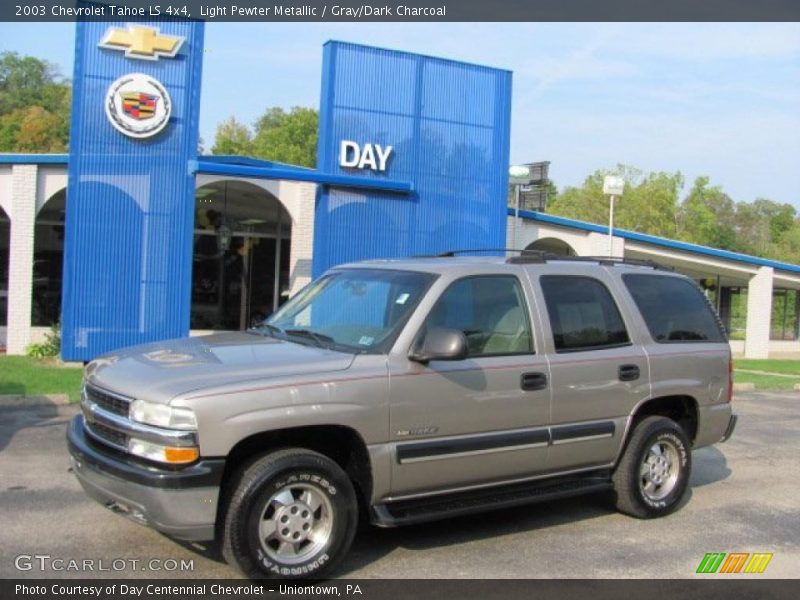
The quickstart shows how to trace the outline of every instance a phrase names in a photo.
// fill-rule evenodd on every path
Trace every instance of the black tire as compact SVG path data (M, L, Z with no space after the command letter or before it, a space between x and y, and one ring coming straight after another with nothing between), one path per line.
M620 512L639 518L652 518L667 515L678 507L687 490L691 469L691 448L685 432L677 423L665 417L651 416L643 419L636 424L612 477L616 499L616 507ZM651 453L651 448L657 448L663 453L666 463L658 458L658 452Z
M247 464L230 482L231 489L222 520L222 554L228 563L239 568L246 576L253 578L318 578L330 573L350 548L358 524L358 510L352 482L337 464L325 456L306 449L290 448L272 452ZM303 538L300 542L286 546L285 531L290 538L296 534L302 535L304 527L313 535L319 525L323 533L316 536L325 542ZM307 492L320 501L319 508L304 510L302 500ZM277 523L279 528L262 542L264 524L270 528ZM295 549L286 551L299 553L285 559L278 555L282 547ZM285 502L287 491L295 501ZM288 522L285 529L280 524L284 516ZM323 514L330 517L322 528ZM275 496L283 497L280 503Z

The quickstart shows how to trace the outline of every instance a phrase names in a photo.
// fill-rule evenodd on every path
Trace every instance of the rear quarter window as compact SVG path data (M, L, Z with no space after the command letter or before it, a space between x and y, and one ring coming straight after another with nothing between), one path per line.
M623 280L646 324L654 340L659 343L685 343L726 342L726 336L708 301L697 286L685 279L676 277L640 274L623 274Z

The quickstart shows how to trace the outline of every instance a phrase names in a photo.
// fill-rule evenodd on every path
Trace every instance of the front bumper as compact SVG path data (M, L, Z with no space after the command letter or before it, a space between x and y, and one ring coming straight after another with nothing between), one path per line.
M66 430L72 469L87 494L106 507L139 523L153 528L178 539L193 541L209 540L214 538L219 490L225 463L224 459L206 459L187 467L174 470L147 466L112 450L102 450L99 444L87 438L82 415L77 415Z

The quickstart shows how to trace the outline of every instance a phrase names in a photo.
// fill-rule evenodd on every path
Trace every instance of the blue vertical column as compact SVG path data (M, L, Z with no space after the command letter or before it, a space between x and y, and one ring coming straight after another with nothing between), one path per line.
M189 321L194 211L194 179L187 164L196 157L204 30L201 22L78 22L77 26L66 221L62 320L62 355L65 360L89 360L100 354L134 344L187 334Z

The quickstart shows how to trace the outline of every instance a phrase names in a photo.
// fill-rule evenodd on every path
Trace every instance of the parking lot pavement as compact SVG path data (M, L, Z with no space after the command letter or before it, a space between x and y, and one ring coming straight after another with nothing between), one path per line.
M644 522L615 513L604 495L584 497L391 530L364 527L358 534L352 552L340 571L340 576L372 578L540 578L695 577L695 570L706 552L767 552L775 555L763 576L796 578L800 562L800 393L746 393L734 400L741 420L731 441L695 452L690 499L682 509L667 518ZM67 421L78 411L75 406L0 407L0 468L1 478L0 577L233 577L237 574L219 559L215 549L178 543L114 514L87 498L68 468L64 438ZM39 571L37 559L15 559L20 555L46 555L53 559L92 559L110 572ZM144 563L159 558L166 567L173 566L167 559L193 561L193 572L143 571ZM34 567L28 571L17 571L14 562Z

